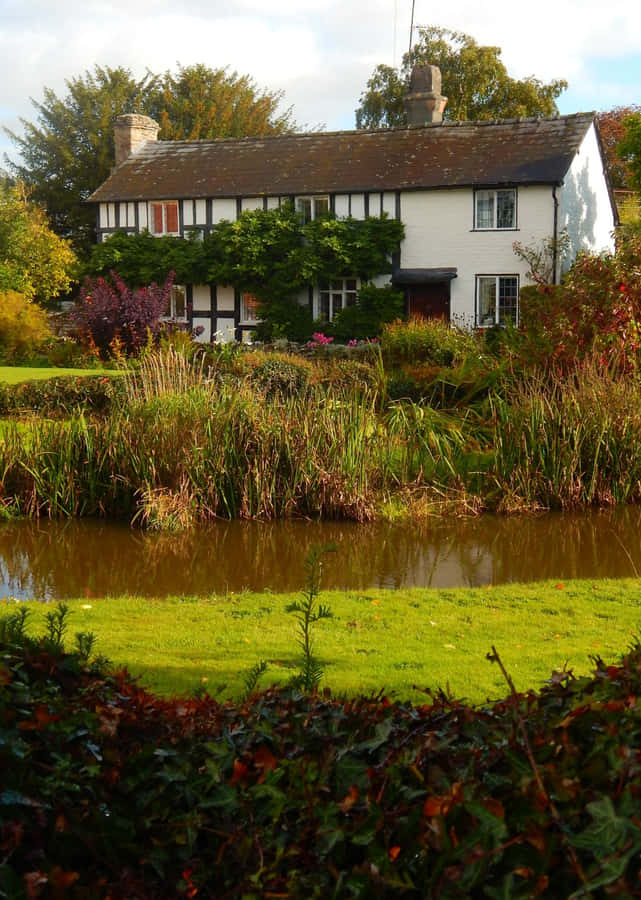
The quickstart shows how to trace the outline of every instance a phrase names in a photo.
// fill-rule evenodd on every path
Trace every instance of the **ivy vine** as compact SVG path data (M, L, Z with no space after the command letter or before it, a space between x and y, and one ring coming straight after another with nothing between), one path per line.
M208 283L225 284L256 295L260 314L269 324L292 334L308 327L299 320L310 314L297 303L297 297L305 287L321 282L347 276L360 278L365 284L377 276L391 271L391 258L405 234L402 223L385 215L358 220L330 215L302 224L292 204L285 204L277 209L246 211L234 221L222 221L205 234L194 229L186 238L168 236L156 237L146 231L133 235L117 232L95 247L87 268L88 275L105 275L116 270L124 281L133 286L162 282L172 270L177 283L204 284Z

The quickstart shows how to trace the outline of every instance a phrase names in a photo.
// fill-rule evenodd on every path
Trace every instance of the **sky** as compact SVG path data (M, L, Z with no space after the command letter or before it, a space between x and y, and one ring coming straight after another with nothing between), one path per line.
M64 98L65 80L79 76L96 66L127 66L136 76L176 69L177 65L201 63L251 76L260 88L283 93L282 108L289 108L299 129L352 129L360 95L377 63L399 66L408 47L413 0L178 0L28 0L0 0L0 127L20 132L20 118L35 122L37 114L29 100L42 101L45 86ZM518 78L533 75L543 81L563 77L570 86L557 102L561 113L608 109L618 105L641 104L641 2L632 0L540 0L535 4L495 0L483 10L478 0L451 0L438 4L414 0L414 25L435 25L468 33L480 43L500 47L509 74ZM0 168L6 153L15 158L14 146L0 130Z

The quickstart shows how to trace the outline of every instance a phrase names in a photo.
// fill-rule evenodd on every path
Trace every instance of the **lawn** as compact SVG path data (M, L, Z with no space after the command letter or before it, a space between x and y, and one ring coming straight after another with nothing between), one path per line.
M314 625L315 651L326 669L322 684L337 694L384 691L419 703L426 698L417 688L449 689L455 697L476 703L505 696L508 690L498 667L485 659L494 644L519 690L538 689L553 671L566 665L578 675L591 671L591 656L599 655L607 662L617 660L641 626L641 580L574 581L467 589L424 589L323 592L320 601L331 608L333 616ZM269 664L260 684L287 680L296 669L299 653L294 616L285 611L287 604L301 595L232 593L205 598L185 597L152 600L130 597L78 599L67 603L71 611L68 647L76 631L92 631L97 637L97 651L141 676L142 684L162 693L188 693L203 687L221 698L236 697L243 693L244 675L261 659ZM42 632L44 617L52 606L33 602L32 632ZM11 599L0 602L0 611L11 608Z
M0 366L0 382L15 384L33 380L41 380L55 377L68 376L94 376L104 374L121 374L120 370L107 369L100 367L89 369L44 367Z

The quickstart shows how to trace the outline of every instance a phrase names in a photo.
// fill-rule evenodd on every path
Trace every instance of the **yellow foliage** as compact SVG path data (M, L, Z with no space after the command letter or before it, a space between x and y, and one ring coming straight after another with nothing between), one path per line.
M7 363L27 358L42 349L52 337L47 315L45 310L16 291L9 290L0 293L0 357Z

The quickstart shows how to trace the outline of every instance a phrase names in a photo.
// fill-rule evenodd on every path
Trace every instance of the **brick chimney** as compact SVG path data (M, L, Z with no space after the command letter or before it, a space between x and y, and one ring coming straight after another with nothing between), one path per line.
M409 93L403 98L409 125L422 125L441 122L448 97L441 96L441 73L439 67L431 65L418 65L413 67L411 75Z
M160 127L152 118L138 114L126 114L117 117L114 124L115 152L115 163L117 167L123 162L143 143L147 141L156 141Z

